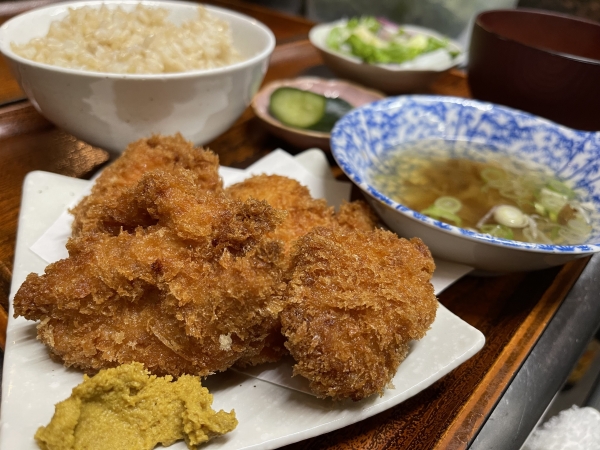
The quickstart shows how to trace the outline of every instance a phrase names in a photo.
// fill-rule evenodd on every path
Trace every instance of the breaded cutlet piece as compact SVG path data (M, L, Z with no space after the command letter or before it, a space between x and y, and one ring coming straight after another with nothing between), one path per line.
M249 199L266 200L272 207L287 211L287 216L282 224L278 225L276 229L268 234L269 238L283 242L288 257L296 240L316 227L343 227L365 231L372 230L377 222L376 216L367 204L363 202L344 203L338 213L323 199L314 199L307 188L294 179L278 175L256 175L225 189L225 194L242 202ZM279 323L270 334L262 353L252 358L243 358L236 364L242 367L276 361L287 352L283 344L284 340L281 335Z
M123 194L122 202L131 203L134 214L124 217L130 228L115 235L101 232L84 234L71 239L67 246L69 257L48 266L43 275L29 274L14 298L15 315L38 321L38 337L65 365L81 368L90 373L125 363L140 362L154 374L178 376L185 373L203 376L226 369L241 357L250 357L260 353L281 309L283 250L281 243L262 238L282 221L285 214L260 201L239 202L219 193L198 189L195 176L189 174L155 171L144 175L138 183ZM132 220L145 216L147 221L134 228Z
M344 228L365 231L370 231L374 230L379 222L377 215L369 205L363 201L359 200L356 200L351 202L343 202L339 210L336 215L336 220L339 225Z
M271 237L284 242L286 250L290 249L295 240L316 226L332 226L335 222L335 212L333 207L328 205L324 199L314 199L307 188L294 179L278 175L256 175L225 189L226 194L235 199L243 201L252 198L265 201L275 208L287 211L288 215L285 221L272 232Z
M73 235L78 235L83 233L100 231L115 234L119 232L119 227L105 228L111 224L106 218L107 210L115 208L115 201L128 189L135 185L146 173L159 169L166 172L184 169L189 171L199 189L211 191L222 191L222 182L218 173L219 161L218 156L211 151L200 148L196 148L179 134L171 136L163 136L157 135L131 143L125 150L122 155L103 171L96 181L90 194L71 210L74 217L72 227Z
M256 175L225 189L225 193L231 197L243 201L252 198L266 201L275 208L287 211L287 218L269 236L283 241L288 252L297 239L316 227L335 227L339 226L366 231L374 229L377 223L377 217L370 207L362 201L346 202L342 204L338 213L323 199L316 199L312 197L307 187L303 186L296 180L281 175Z
M292 274L284 299L284 306L280 317L287 347L295 361L294 374L309 379L311 389L318 397L330 397L336 400L348 398L357 401L376 393L382 394L408 352L410 341L422 338L434 321L438 304L430 280L435 267L433 259L426 245L418 238L407 240L381 229L365 232L355 230L316 228L298 240L292 255Z

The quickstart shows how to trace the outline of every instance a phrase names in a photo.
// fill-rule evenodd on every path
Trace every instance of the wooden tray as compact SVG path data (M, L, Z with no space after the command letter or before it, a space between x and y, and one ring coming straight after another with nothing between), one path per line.
M486 337L485 347L474 357L426 390L398 406L352 426L286 447L290 449L434 449L464 449L472 442L488 416L588 262L588 258L543 271L485 278L466 277L444 292L439 299L448 309L481 331ZM0 121L0 303L7 309L22 182L25 174L33 170L44 170L77 177L85 177L108 160L107 152L84 143L58 129L41 117L27 101L19 101L22 93L4 66L0 65ZM320 56L306 39L310 22L232 0L209 2L251 14L274 29L278 42L265 81L321 73L323 68ZM298 150L270 135L248 108L231 129L207 146L220 155L222 164L243 168L279 146L293 152ZM469 97L465 74L453 70L432 87L432 93ZM6 313L0 310L0 329L5 330ZM335 176L343 177L339 168L331 166Z

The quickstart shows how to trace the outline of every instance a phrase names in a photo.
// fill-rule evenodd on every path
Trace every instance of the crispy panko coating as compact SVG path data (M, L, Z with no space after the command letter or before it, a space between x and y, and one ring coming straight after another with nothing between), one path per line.
M266 201L275 208L288 211L288 215L285 221L269 236L284 242L287 250L289 251L297 239L316 227L326 227L343 226L354 229L371 230L375 227L377 220L375 213L363 202L344 203L336 215L333 207L329 206L324 199L314 199L307 188L294 179L277 175L257 175L229 187L225 191L228 196L243 201L252 198Z
M338 213L336 215L337 223L341 226L350 229L365 231L370 231L374 230L379 221L375 213L367 203L359 200L356 200L352 202L343 202Z
M291 178L259 175L223 190L218 173L218 157L209 151L196 149L179 135L170 137L157 136L131 144L121 157L100 176L90 195L74 208L73 236L67 244L69 257L48 266L43 275L30 274L13 299L15 315L38 321L38 338L67 366L79 367L89 373L134 362L142 363L152 374L177 376L188 374L205 376L236 364L244 366L277 360L288 351L296 360L294 373L306 377L317 396L358 400L384 391L408 351L410 341L423 337L435 318L437 303L430 280L435 265L428 249L419 239L406 240L376 228L378 218L365 202L344 203L337 212L323 200L313 199L307 188Z
M91 372L125 363L140 362L154 374L178 376L184 374L206 375L226 369L241 357L251 357L261 351L268 334L277 321L281 306L283 250L281 243L262 237L282 221L285 214L260 201L238 202L218 192L204 191L198 187L196 177L182 169L179 173L156 171L144 175L137 185L126 191L118 201L131 207L117 218L134 230L113 234L101 232L87 233L71 239L67 246L70 256L47 267L44 275L30 274L14 298L15 315L39 321L38 338L69 366L75 366ZM134 229L135 219L141 218L143 223Z
M324 199L313 199L308 189L295 180L280 175L256 175L229 187L225 191L227 195L238 200L244 201L251 198L267 201L274 208L286 210L288 214L286 220L270 236L285 243L288 252L295 241L316 226L331 226L335 223L334 208L329 206Z
M101 231L118 234L119 226L114 224L109 220L111 211L116 207L115 203L125 191L137 184L144 174L159 169L166 172L184 169L188 170L198 188L211 191L222 191L222 182L218 174L219 161L217 155L210 151L195 147L179 134L172 136L154 136L148 139L144 139L131 143L120 157L102 172L94 184L91 194L85 198L71 211L74 216L73 226L73 236L88 232Z
M374 229L377 220L375 214L366 203L360 201L343 204L338 213L322 199L314 199L307 188L294 179L277 175L257 175L229 187L224 191L227 195L238 200L243 201L250 199L265 200L273 207L287 211L287 216L283 223L268 235L270 238L283 242L286 252L288 265L291 249L297 240L316 227L343 227L367 231ZM266 362L272 362L277 360L287 353L280 330L281 326L278 322L267 339L262 353L251 358L243 358L237 362L239 366L257 365Z
M409 351L409 341L422 338L433 323L437 308L437 302L430 280L435 267L433 259L428 249L420 239L405 240L386 230L364 231L317 228L300 238L293 251L292 277L284 297L285 305L281 314L282 332L287 339L286 346L295 360L294 374L308 378L312 392L321 397L331 397L337 400L350 398L356 401L377 393L381 395Z

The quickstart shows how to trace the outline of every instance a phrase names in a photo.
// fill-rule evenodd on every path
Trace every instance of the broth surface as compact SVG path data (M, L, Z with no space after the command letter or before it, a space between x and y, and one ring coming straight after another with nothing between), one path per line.
M507 239L530 242L565 245L584 243L592 231L590 218L593 211L583 200L582 195L551 172L548 168L499 155L491 149L479 145L458 141L427 140L406 145L389 152L387 158L370 173L371 182L378 190L399 203L445 223Z

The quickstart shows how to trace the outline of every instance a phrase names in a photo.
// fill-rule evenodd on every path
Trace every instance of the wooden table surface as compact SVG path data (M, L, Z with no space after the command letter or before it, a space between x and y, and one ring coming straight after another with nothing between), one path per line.
M439 301L455 314L482 332L486 338L486 344L479 353L427 389L398 406L351 426L286 447L290 449L463 449L468 447L584 268L589 259L581 259L560 267L529 273L519 273L495 277L465 277L441 294ZM107 153L84 143L55 127L38 114L27 100L10 74L4 61L0 58L0 306L0 343L4 349L6 318L22 185L25 175L32 170L43 170L75 177L86 177L109 159ZM322 67L320 56L306 39L312 23L300 18L292 17L236 0L214 0L208 2L240 11L256 18L269 26L276 35L277 43L265 81L313 73ZM245 167L279 146L291 152L300 151L268 134L249 108L231 129L207 145L220 156L222 165ZM469 96L465 75L461 72L451 71L431 87L431 92L446 95ZM0 22L22 10L50 2L46 0L35 0L17 3L0 3ZM339 168L331 166L335 176L343 177Z

